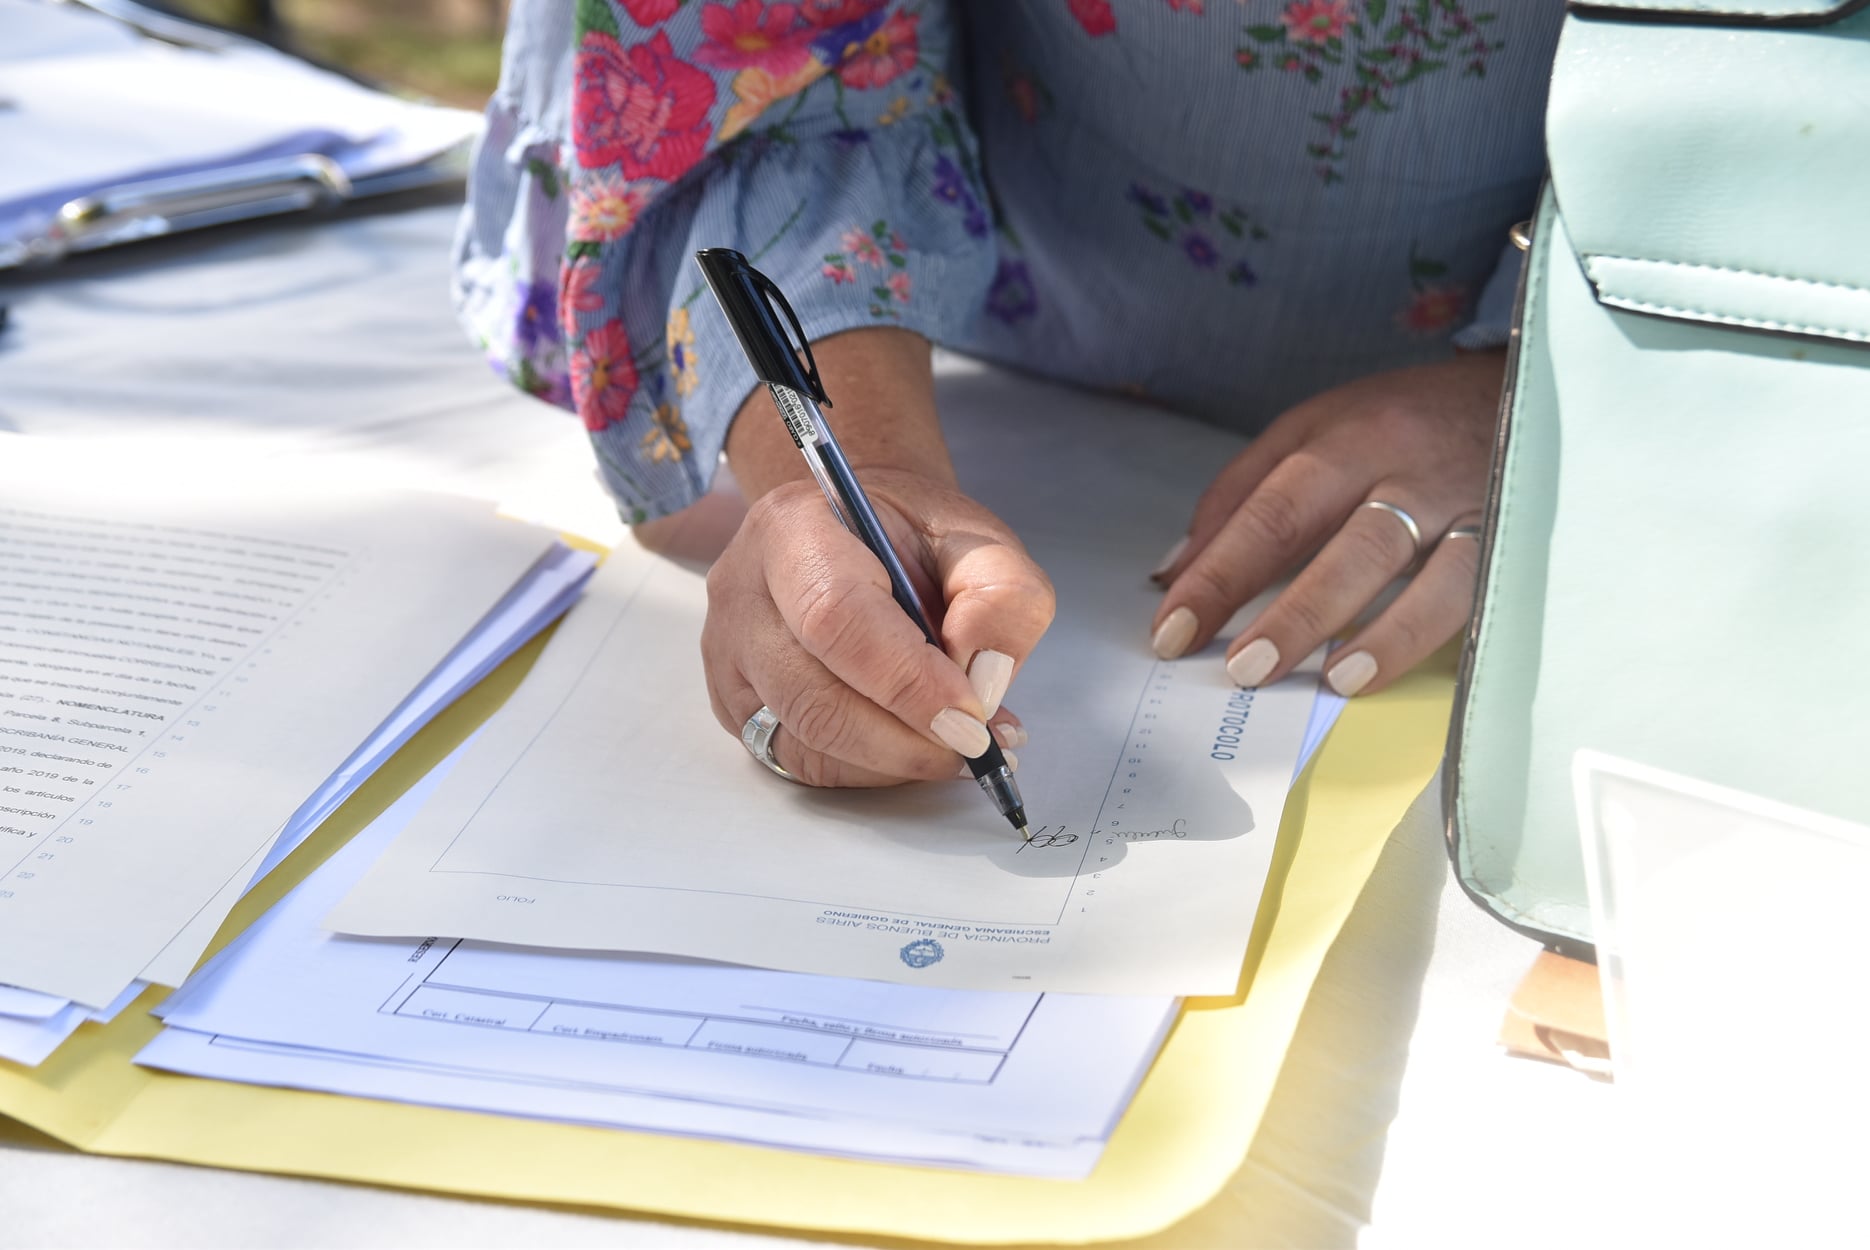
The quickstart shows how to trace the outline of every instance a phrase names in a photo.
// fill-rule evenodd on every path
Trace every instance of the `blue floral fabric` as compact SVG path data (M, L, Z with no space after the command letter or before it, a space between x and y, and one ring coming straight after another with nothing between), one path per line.
M707 489L730 421L754 378L689 259L702 246L739 247L786 290L812 339L862 325L900 325L960 351L1082 385L1131 393L1251 433L1305 397L1353 378L1503 341L1517 259L1504 242L1510 224L1529 215L1543 167L1543 102L1562 6L1479 0L922 0L516 0L504 71L475 163L457 261L457 306L493 365L521 389L581 414L607 481L632 521L678 510Z

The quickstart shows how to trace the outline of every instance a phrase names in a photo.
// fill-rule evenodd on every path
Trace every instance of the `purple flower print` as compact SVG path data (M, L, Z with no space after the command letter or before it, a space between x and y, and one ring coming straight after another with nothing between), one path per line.
M1212 242L1202 232L1190 230L1183 238L1182 247L1190 262L1199 268L1213 268L1219 260L1219 253Z
M1132 184L1128 192L1129 200L1150 213L1156 215L1165 215L1168 211L1168 205L1162 197L1140 184Z
M1022 260L1002 259L987 296L987 312L1010 326L1035 315L1037 311L1037 301L1027 265Z
M1228 269L1226 276L1231 284L1250 287L1256 285L1259 279L1256 272L1245 259L1238 261Z
M514 339L523 352L531 353L542 344L558 344L561 340L557 303L558 293L556 285L544 282L522 284L520 306L515 313Z
M1191 189L1184 189L1180 194L1181 201L1194 215L1207 216L1213 211L1213 199L1208 195L1200 191Z
M963 228L970 236L978 238L985 237L990 226L983 207L968 187L963 171L946 154L938 157L934 167L935 180L931 193L938 199L962 209L964 213Z
M932 193L936 198L950 204L960 204L971 196L960 168L946 154L937 158L934 168L935 178Z

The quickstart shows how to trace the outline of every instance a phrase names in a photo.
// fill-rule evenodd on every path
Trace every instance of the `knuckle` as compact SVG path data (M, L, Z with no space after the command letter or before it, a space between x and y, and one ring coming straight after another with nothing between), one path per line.
M798 623L796 633L799 640L809 652L830 664L833 657L845 654L861 637L858 627L860 616L855 610L855 600L861 588L860 584L848 578L828 574L813 580L800 591L793 615Z
M1322 604L1312 597L1304 595L1287 595L1277 606L1276 629L1287 639L1310 640L1322 639L1330 631L1330 625Z
M1370 519L1363 524L1347 526L1339 535L1345 559L1361 567L1388 572L1395 571L1408 563L1415 553L1400 522L1389 516L1375 516L1375 509L1359 509ZM1381 520L1384 524L1369 523Z
M796 690L784 698L782 707L774 709L781 725L790 730L797 741L814 752L834 753L850 732L852 709L848 697L841 697L841 691L821 685Z
M1229 574L1216 562L1210 559L1201 559L1185 571L1176 588L1185 592L1188 597L1204 604L1232 604L1244 598L1244 594Z
M1288 552L1294 551L1305 538L1304 510L1298 499L1283 487L1269 484L1263 486L1250 497L1243 509L1247 521L1273 549Z

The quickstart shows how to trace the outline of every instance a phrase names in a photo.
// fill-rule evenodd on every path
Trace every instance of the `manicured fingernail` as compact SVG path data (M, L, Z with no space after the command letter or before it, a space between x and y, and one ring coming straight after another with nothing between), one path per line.
M960 767L956 776L962 779L972 779L973 776L970 764L964 762Z
M972 759L984 754L992 743L985 723L956 708L947 707L937 714L931 722L931 732L945 744L966 758Z
M1327 673L1327 682L1337 694L1347 697L1354 695L1367 686L1377 673L1377 663L1368 652L1360 650L1349 655L1335 664Z
M1004 748L1014 748L1024 746L1029 740L1029 736L1023 727L1009 722L999 722L990 727Z
M1007 750L1002 753L1009 772L1017 772L1019 765L1019 761L1017 756L1012 750Z
M1238 685L1245 688L1258 687L1279 663L1278 649L1266 637L1254 640L1227 661L1226 670L1230 678Z
M1184 535L1176 541L1159 562L1150 575L1151 580L1161 581L1175 564L1187 547L1189 542L1188 536Z
M983 708L985 716L990 717L997 711L1010 681L1014 666L1013 658L995 650L983 650L976 653L968 665L967 674L971 685Z
M1152 648L1159 658L1169 660L1179 657L1187 648L1195 633L1198 622L1192 610L1185 607L1178 607L1165 619L1152 637Z

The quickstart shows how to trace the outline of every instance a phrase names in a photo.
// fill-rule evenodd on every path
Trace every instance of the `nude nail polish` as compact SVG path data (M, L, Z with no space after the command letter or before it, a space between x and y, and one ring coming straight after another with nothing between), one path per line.
M941 710L931 721L931 732L947 746L967 758L972 759L984 754L992 743L985 723L956 708L948 707Z
M1000 722L990 726L1004 748L1015 748L1024 746L1030 739L1023 727L1009 722Z
M1150 575L1151 580L1162 581L1189 545L1189 537L1185 535L1176 541L1159 562Z
M1152 647L1156 655L1162 660L1172 660L1182 655L1194 636L1198 622L1192 610L1186 607L1178 607L1165 619L1152 638Z
M971 685L983 708L984 715L990 717L997 711L1010 681L1014 666L1013 658L996 650L983 650L976 653L968 665L967 674Z
M1368 685L1377 674L1378 668L1376 661L1368 652L1360 650L1349 655L1332 666L1326 675L1327 682L1334 691L1342 696L1348 697L1356 694Z
M1263 683L1279 662L1279 652L1273 643L1264 637L1252 641L1227 661L1226 669L1230 678L1238 685L1244 688L1254 688Z

